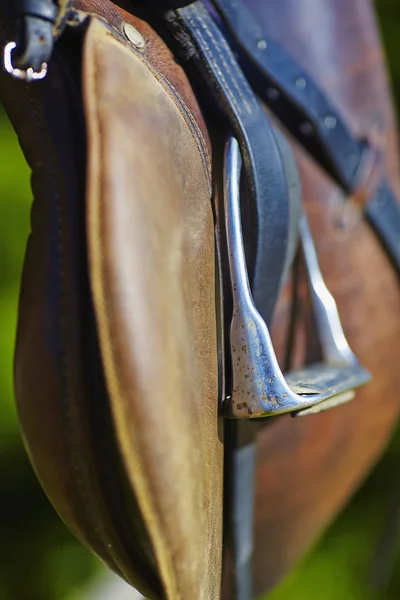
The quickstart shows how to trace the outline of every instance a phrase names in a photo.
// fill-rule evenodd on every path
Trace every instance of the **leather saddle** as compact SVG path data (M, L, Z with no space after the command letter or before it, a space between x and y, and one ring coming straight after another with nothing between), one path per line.
M356 135L326 93L284 47L266 33L273 10L253 1L140 2L21 0L12 7L0 2L0 39L4 52L4 68L0 76L0 94L33 174L32 226L22 280L15 366L16 395L25 442L40 481L63 520L78 538L120 576L150 598L248 600L274 583L310 542L322 525L339 507L339 498L301 533L298 551L285 538L282 557L265 574L261 566L272 543L258 541L253 525L260 508L254 493L256 477L268 483L268 470L259 476L256 434L274 436L270 418L284 424L289 436L311 425L296 425L301 419L276 419L283 414L308 417L352 400L358 386L372 404L378 390L370 380L376 371L366 352L359 361L346 340L335 301L325 285L303 199L308 190L302 164L310 159L319 166L312 178L324 177L342 191L358 220L357 238L364 239L382 272L378 287L365 291L373 299L379 286L394 294L394 273L400 269L400 214L396 192L378 136ZM317 360L305 360L291 338L299 316L296 311L300 271L312 311ZM388 401L386 419L370 463L379 451L399 410ZM348 474L343 490L350 490L368 466L357 459ZM309 157L293 153L293 140Z

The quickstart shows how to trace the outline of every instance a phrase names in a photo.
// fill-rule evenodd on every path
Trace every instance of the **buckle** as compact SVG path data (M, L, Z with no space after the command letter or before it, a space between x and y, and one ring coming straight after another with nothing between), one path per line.
M279 366L268 328L255 306L251 293L246 264L240 213L240 182L242 162L238 143L232 136L226 144L224 164L224 209L233 305L233 313L230 328L230 348L232 368L232 391L223 404L222 409L225 417L243 419L267 417L288 413L297 416L319 412L348 401L354 397L354 389L368 382L371 378L369 372L361 365L351 349L345 337L335 302L324 281L319 267L316 250L306 216L302 214L300 221L300 235L312 301L324 362L313 364L284 375Z
M60 35L66 23L67 15L73 0L15 0L10 8L10 17L15 29L15 35L12 40L6 44L3 54L3 62L4 68L12 77L26 82L30 82L44 79L47 75L48 65L53 51L55 39Z
M42 63L41 69L40 71L36 71L31 67L25 70L16 68L13 65L12 58L12 54L15 49L17 45L15 42L10 42L6 44L4 49L3 60L4 67L7 72L15 78L21 80L28 82L44 79L47 74L47 62Z

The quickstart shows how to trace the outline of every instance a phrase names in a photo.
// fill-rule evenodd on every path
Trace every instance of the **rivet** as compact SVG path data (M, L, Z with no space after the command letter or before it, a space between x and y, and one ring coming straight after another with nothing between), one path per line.
M305 78L303 77L299 77L295 80L295 84L298 89L305 89L307 86L307 82Z
M266 93L268 98L274 101L278 100L280 98L280 94L278 90L276 88L272 87L268 88L267 87Z
M267 42L264 40L259 40L257 45L260 50L265 50L267 47Z
M143 50L145 46L145 39L137 29L133 26L127 23L123 24L123 30L126 37L132 44L135 48L139 50Z
M314 128L312 124L313 123L307 122L309 121L305 121L300 124L299 129L303 136L308 137L312 136L314 132Z
M336 127L337 123L337 118L333 115L327 115L324 119L324 123L327 129L333 129Z

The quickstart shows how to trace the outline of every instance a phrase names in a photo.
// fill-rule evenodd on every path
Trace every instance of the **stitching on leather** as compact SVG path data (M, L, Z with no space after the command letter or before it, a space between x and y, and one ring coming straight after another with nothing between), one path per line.
M201 155L209 189L211 194L212 187L211 176L211 158L203 135L192 113L179 93L169 79L159 72L145 56L130 45L115 35L110 31L106 32L115 42L119 43L135 55L150 71L154 77L162 86L168 94L181 114L188 126L199 150ZM116 29L111 26L113 30Z
M61 393L64 400L61 404L63 414L67 422L67 446L70 452L68 459L69 466L75 474L76 490L81 500L86 517L91 524L91 510L90 503L87 502L87 487L84 482L84 477L81 470L79 458L77 451L77 442L75 436L71 434L73 428L71 425L73 420L70 413L68 397L67 384L68 379L67 370L65 344L63 349L62 333L59 339L57 335L58 345L57 351L61 377ZM58 247L61 256L62 252L61 246L62 242L62 229L60 215L60 184L54 162L54 155L51 151L51 140L43 124L39 109L32 93L30 84L23 84L32 114L31 122L38 132L37 138L42 148L43 157L48 157L48 163L49 167L48 172L52 181L54 190L54 197L56 204L57 221L58 229L57 233ZM61 322L62 318L63 290L61 283L62 275L62 261L58 260L60 277L58 279L58 287L60 296L60 308L58 314L59 319L58 330L61 331L62 327ZM96 527L92 527L94 536L105 549L104 542L100 536ZM6 33L3 22L0 20L0 29L5 39ZM31 187L33 202L35 202L35 196Z
M217 42L214 34L205 22L203 18L199 15L198 19L203 30L209 37L213 43L215 49L218 53L221 60L226 70L231 77L235 88L243 103L247 108L247 112L251 115L252 109L248 102L245 98L239 84L238 80L240 80L243 86L248 86L240 70L235 68L237 79L235 77L232 67L236 67L236 64L232 61L231 52L224 38ZM220 46L220 41L223 43L230 61L230 65L228 64ZM218 70L229 89L230 86L223 73L219 68ZM240 106L236 102L236 97L234 96L236 104L240 112ZM209 47L207 52L211 53Z
M230 64L227 61L225 56L222 51L219 40L217 41L214 34L199 14L194 17L190 17L194 26L196 26L195 19L199 21L199 26L197 27L199 36L202 38L204 47L212 59L212 56L210 48L202 34L200 27L213 43L214 48L218 53L221 60L226 70L231 77L235 88L239 95L248 113L252 115L252 108L248 101L245 97L239 83L248 90L248 85L241 71L232 59L231 51L224 37L223 42L227 57L229 58ZM224 81L226 87L239 112L241 112L240 107L237 103L235 95L231 91L230 85L222 72L218 67L218 71L222 81ZM214 66L217 66L214 61Z
M150 70L155 78L162 86L168 94L189 127L192 136L197 146L200 151L210 193L212 188L211 175L211 158L208 151L207 145L194 117L184 101L176 89L169 80L156 70L148 61L144 61L142 57L138 54L139 59L150 68Z
M107 262L104 258L103 246L104 247L102 211L99 211L98 219L95 225L96 235L95 246L92 245L92 253L94 265L92 273L93 277L93 283L97 297L101 300L100 310L98 314L98 328L106 350L106 355L103 354L105 370L109 377L108 382L111 388L110 395L121 396L121 386L115 365L116 361L117 350L114 346L114 339L110 334L111 328L110 309L104 289L107 277L106 270ZM146 503L140 503L141 509L146 515L146 521L151 533L152 544L155 546L158 565L165 565L161 569L163 582L167 589L168 599L181 600L182 596L176 585L177 577L179 570L176 566L173 553L169 552L170 558L167 559L165 552L165 539L156 532L160 528L154 525L154 516L157 514L152 506L146 508ZM143 468L139 460L137 464L136 483L139 487L139 492L142 496L148 486L142 474ZM114 413L117 424L121 422L121 412L124 416L125 408ZM126 447L126 438L122 428L121 434L125 441L122 440L122 445ZM95 80L98 70L94 68L92 76ZM96 135L100 137L98 124L96 124ZM140 55L138 56L147 68L147 64ZM101 140L100 147L96 152L101 152ZM130 447L133 440L128 440ZM158 540L163 540L160 547ZM118 42L115 38L111 35L112 39ZM93 229L93 222L89 227ZM93 109L98 113L97 107ZM199 140L195 139L197 145Z
M117 571L132 585L137 585L147 589L146 595L149 594L149 600L155 598L154 593L154 588L149 582L147 575L143 575L135 566L133 571L129 565L129 557L126 550L126 545L119 542L117 533L117 559L110 553L110 549L115 547L115 545L108 544L107 552L109 557L116 566ZM90 171L90 165L88 161L86 179L86 202L88 202L88 175ZM93 85L89 74L86 80L86 85L91 88L92 98L94 94ZM98 331L102 329L101 324L96 312L94 313ZM97 69L92 60L92 65L93 79L96 78ZM105 311L107 324L109 321L108 312L108 306ZM101 296L105 299L103 292L103 286L102 284ZM85 116L86 127L88 127L88 120ZM103 255L100 249L101 259L103 259ZM119 558L122 554L123 563ZM100 342L101 334L99 334L99 346ZM132 574L137 582L133 581ZM92 298L95 296L92 290ZM111 527L114 529L113 521ZM102 236L100 231L99 237ZM105 367L103 372L106 373ZM103 303L106 307L106 302ZM92 280L90 284L92 287ZM142 561L142 568L144 563ZM103 269L103 260L102 267Z
M67 351L58 344L57 346L58 364L60 365L62 397L67 401L61 401L61 407L66 425L66 442L68 454L68 464L74 476L73 483L75 492L80 499L86 523L90 530L91 536L88 541L91 545L93 540L107 557L108 564L114 568L116 573L121 573L121 569L110 552L111 539L98 525L93 517L93 512L101 523L97 501L93 502L93 494L90 488L86 483L86 479L82 465L82 461L79 457L79 448L80 444L74 432L74 419L71 415L68 396L71 396L67 389L68 385ZM37 129L38 134L36 138L41 145L43 157L49 157L44 162L50 166L46 171L51 177L50 183L56 192L51 196L56 201L57 212L57 233L58 245L62 236L62 229L60 217L60 186L57 169L54 164L52 148L52 138L49 136L38 108L37 102L31 92L30 84L24 84L32 116L31 121ZM67 79L72 80L71 74L64 70L63 74ZM62 302L63 290L62 286L58 285L61 300L60 305ZM143 586L149 587L144 580L139 580ZM59 263L59 273L63 272ZM0 21L0 30L4 31ZM62 307L58 313L60 319ZM66 323L61 329L66 330ZM62 336L56 338L58 342Z
M212 175L211 177L212 163L207 144L194 116L192 112L177 90L168 78L159 72L158 72L149 59L121 37L120 32L103 17L94 13L87 13L88 16L102 22L107 27L107 33L112 39L131 52L148 68L155 78L163 87L173 101L189 127L192 135L201 154L210 194L212 193Z
M115 357L117 353L114 344L114 339L110 334L111 328L110 309L106 294L104 293L106 277L106 262L103 250L104 244L102 211L97 209L98 219L94 226L96 230L95 243L90 243L92 257L91 261L93 265L92 276L93 296L99 298L101 302L100 311L96 311L96 319L100 342L104 349L102 354L107 382L108 392L111 398L116 395L121 396L121 387L119 378L117 374L116 361ZM138 505L143 515L146 515L144 519L150 532L150 538L159 567L161 553L164 562L163 575L164 584L171 586L171 579L168 575L172 572L176 576L177 570L173 565L173 561L166 559L165 540L161 551L157 551L155 543L157 536L155 532L158 526L154 527L154 518L157 513L152 506L148 509L148 502L140 501L138 493ZM103 148L101 137L100 117L98 111L98 102L90 104L95 114L95 135L98 139L96 151L101 155ZM140 459L136 465L136 486L139 486L142 499L147 496L147 487ZM92 98L98 97L95 93L98 76L96 63L92 60L92 68L86 83L91 86ZM176 586L172 583L172 597L178 600L182 600L181 594L177 594ZM102 204L101 189L96 189L97 194L96 209ZM120 421L118 411L113 408L113 414L117 428ZM89 209L89 229L93 230L93 213ZM93 194L93 188L89 179L90 193ZM118 42L113 35L107 32L114 41ZM132 481L127 469L127 477ZM121 412L126 412L124 407ZM124 448L124 440L121 444ZM90 163L87 168L90 170ZM125 47L125 43L120 45Z
M224 85L224 87L230 98L231 102L235 107L239 114L241 113L241 109L237 102L236 98L231 89L223 73L217 66L214 61L214 67L218 71L218 75L220 79ZM202 47L204 48L207 54L211 55L211 50L206 40L202 34L202 33L198 28L198 36L201 40ZM229 73L229 69L227 65L227 70ZM193 20L191 19L191 20L193 24ZM215 75L212 76L215 77Z
M75 475L76 490L81 500L85 515L88 522L94 524L91 527L94 537L106 551L106 547L104 541L91 517L93 507L88 499L88 490L82 470L77 449L78 443L73 432L73 419L71 415L68 398L67 354L64 341L64 348L62 348L64 334L60 333L58 348L58 362L60 366L61 382L61 393L65 400L60 404L67 423L67 446L69 450L68 462ZM51 150L51 140L45 128L35 99L31 92L30 84L24 84L26 93L32 113L31 121L37 128L39 134L37 138L42 147L43 155L48 157L49 173L53 182L54 196L57 208L57 222L58 228L57 235L59 251L62 255L62 228L60 214L60 185ZM64 327L60 323L62 316L63 293L64 289L61 282L63 275L62 261L59 260L59 272L61 276L58 280L60 297L59 322L58 328L60 332ZM5 30L1 22L0 27L5 36Z
M81 467L80 469L76 469L78 473L81 472L82 478L80 492L81 497L84 502L84 506L87 522L92 524L91 528L95 535L95 538L102 544L104 552L117 568L119 568L112 555L110 554L109 549L110 539L108 535L99 533L99 530L95 520L93 520L92 513L93 511L101 522L101 517L99 514L98 502L94 501L93 503L93 494L90 487L85 484L86 480ZM70 88L73 89L74 85L70 72L67 68L62 71L65 79L69 81ZM72 443L79 446L79 441L78 443L75 438ZM85 497L89 498L86 505L85 503ZM78 451L78 462L79 460L79 449ZM60 63L65 61L62 61L60 56Z
M211 157L209 152L208 147L201 130L197 123L197 122L192 113L183 99L171 81L162 74L156 72L160 77L160 83L165 82L164 88L168 86L172 89L177 98L179 102L178 108L189 122L189 126L191 125L195 128L197 133L201 140L201 152L205 154L205 159L207 163L207 177L209 181L210 192L211 190Z
M76 441L75 436L71 435L73 428L71 424L73 420L71 416L68 398L67 354L65 344L64 330L65 317L63 305L65 301L65 287L64 283L65 279L62 234L62 219L60 203L60 185L51 150L51 142L45 128L43 126L42 119L35 100L28 85L24 84L34 117L32 123L37 123L40 134L38 138L42 144L44 155L48 157L49 173L53 182L55 204L57 217L58 273L59 273L58 282L59 298L60 298L58 315L59 319L58 325L59 337L57 336L58 342L58 360L60 368L61 378L61 388L64 399L62 406L64 414L68 423L68 445L71 452L70 461L70 465L74 471L78 474L77 480L78 484L77 487L79 494L83 500L86 508L85 494L81 486L81 473L78 465L80 460L75 460L77 455L76 448Z
M59 254L58 261L58 285L60 297L59 310L59 321L58 328L59 332L58 357L60 368L63 400L62 405L63 412L67 421L67 430L68 446L70 451L69 462L73 472L75 472L76 489L82 501L85 514L88 521L92 523L90 502L88 500L88 489L85 483L85 478L82 471L78 448L79 444L74 433L73 418L71 414L68 385L68 360L65 339L66 318L64 305L65 299L65 259L62 255L64 251L62 237L62 209L60 205L60 185L53 159L53 154L50 150L51 143L45 129L42 124L35 100L26 85L29 101L32 107L33 113L36 117L43 143L43 148L48 157L49 171L52 175L54 187L54 199L56 203L57 225L57 234ZM98 534L97 527L92 528L97 538L103 546L104 542Z
M128 566L126 569L127 561L127 554L124 543L119 543L118 537L114 533L115 529L113 520L111 526L112 532L110 536L103 528L99 530L95 522L91 518L91 512L88 513L85 511L87 515L89 524L92 523L91 531L95 533L96 540L102 543L104 553L107 557L107 563L115 572L135 586L141 586L143 590L147 590L146 595L149 594L149 600L154 597L154 592L155 588L149 582L148 575L141 575L140 570L132 569ZM96 500L96 496L91 492L91 488L86 486L89 495L92 500L92 507L97 515L99 523L102 521L101 512L102 508L107 510L107 502L101 508ZM71 82L74 82L69 70L65 69L63 72L64 77ZM96 481L100 491L102 485L96 468ZM123 557L123 562L120 561L121 553ZM88 504L86 509L90 509L90 504ZM116 547L116 552L111 550Z

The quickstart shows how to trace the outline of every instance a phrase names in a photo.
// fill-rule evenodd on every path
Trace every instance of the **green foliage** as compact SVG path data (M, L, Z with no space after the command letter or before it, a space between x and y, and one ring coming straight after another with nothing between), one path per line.
M400 87L400 43L399 39L400 17L400 0L375 0L379 18L383 42L388 60L390 74L398 105L399 107Z
M268 596L268 600L290 600L294 598L308 600L397 600L400 596L400 558L398 554L400 538L399 533L400 488L396 480L396 475L400 453L400 436L397 434L380 463L353 500L307 556L301 562L293 572Z
M15 136L9 125L3 112L0 112L0 177L1 185L0 208L0 254L1 276L0 301L1 326L0 331L0 388L2 412L2 444L12 444L10 439L18 433L12 383L12 361L16 318L19 281L25 242L28 230L29 206L31 193L29 187L29 174L18 146L15 142Z

